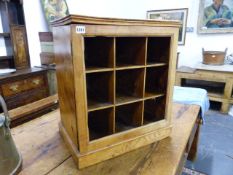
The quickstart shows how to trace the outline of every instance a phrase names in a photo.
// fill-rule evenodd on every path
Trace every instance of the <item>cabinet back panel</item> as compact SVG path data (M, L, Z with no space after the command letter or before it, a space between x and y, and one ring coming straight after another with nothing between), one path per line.
M144 37L116 37L116 66L133 65L145 65L145 58L146 42L146 38Z
M113 90L113 72L102 72L100 73L95 73L87 74L86 77L87 82L86 80L87 85L86 86L87 90L88 106L93 105L95 105L92 103L106 103L113 104L113 98L114 94ZM92 104L88 103L91 102Z
M142 125L142 102L136 102L138 103L134 103L120 106L116 107L116 132L119 132L131 129Z
M169 37L148 37L147 54L147 63L154 63L163 62L168 63L169 59L170 49L170 42L171 38Z
M143 89L144 73L144 69L135 69L131 70L125 70L117 71L116 74L116 93L119 94L136 97L142 98L143 96Z
M154 122L165 119L166 102L166 97L164 96L162 97L154 99L146 100L145 99L144 106L144 124L148 124L149 123Z
M166 67L164 66L165 67L161 67L155 68L151 67L146 69L146 85L145 90L146 92L159 93L166 93L167 87L167 83L168 69L167 65Z
M99 110L91 112L88 113L88 118L89 136L90 140L92 140L100 138L108 135L113 134L113 125L112 125L114 114L113 108L107 108L109 109Z
M85 64L86 68L89 67L107 67L112 68L114 63L114 38L108 37L86 37L84 38L85 56Z

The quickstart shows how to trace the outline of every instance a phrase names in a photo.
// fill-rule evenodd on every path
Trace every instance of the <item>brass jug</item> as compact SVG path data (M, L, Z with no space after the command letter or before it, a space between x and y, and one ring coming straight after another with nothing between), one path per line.
M4 100L0 94L0 103L2 107L4 113L2 114L0 114L0 174L3 175L12 175L19 174L17 173L21 170L22 162L22 158L15 145L11 135L9 125L10 123L9 116L5 101Z

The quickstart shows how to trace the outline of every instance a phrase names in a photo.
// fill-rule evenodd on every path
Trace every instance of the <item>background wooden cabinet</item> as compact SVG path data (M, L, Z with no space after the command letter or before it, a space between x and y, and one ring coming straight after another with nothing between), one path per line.
M6 102L8 109L12 109L41 99L46 97L49 96L48 82L47 77L47 70L38 68L34 68L30 69L27 69L19 70L15 73L10 76L0 76L0 93L4 98Z
M4 40L6 50L6 54L4 55L0 54L0 68L14 68L18 69L29 68L30 66L30 60L28 48L27 38L25 24L23 9L23 5L21 0L1 0L0 3L0 8L2 27L3 31L0 35L0 39Z

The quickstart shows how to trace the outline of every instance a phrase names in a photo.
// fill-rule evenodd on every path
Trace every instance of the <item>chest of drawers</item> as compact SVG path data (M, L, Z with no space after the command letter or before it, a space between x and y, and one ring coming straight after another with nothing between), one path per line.
M48 96L49 95L47 75L47 70L38 68L32 68L28 69L20 70L15 73L7 75L1 76L0 77L0 93L4 98L7 104L7 106L9 110L29 103L39 100Z

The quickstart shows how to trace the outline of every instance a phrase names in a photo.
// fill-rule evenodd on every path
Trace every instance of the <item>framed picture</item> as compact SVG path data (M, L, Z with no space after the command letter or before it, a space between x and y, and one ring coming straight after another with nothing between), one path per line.
M68 15L69 14L68 9L68 8L67 4L65 0L41 0L44 11L45 16L48 23L49 24L53 21L59 19Z
M233 32L233 0L200 0L199 10L198 25L197 23L198 29L198 33L226 33Z
M187 24L188 9L187 8L184 8L180 9L175 9L159 10L155 10L147 11L147 18L150 19L167 20L177 20L181 21L182 25L179 30L178 44L180 45L184 45L185 43L186 28Z

